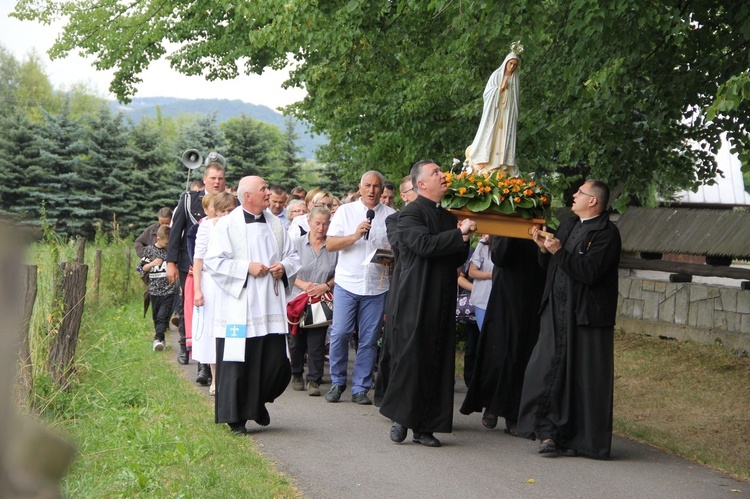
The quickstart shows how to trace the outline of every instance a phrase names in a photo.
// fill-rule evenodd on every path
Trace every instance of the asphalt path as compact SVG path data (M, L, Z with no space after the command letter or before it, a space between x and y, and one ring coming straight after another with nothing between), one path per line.
M274 462L278 470L290 477L303 496L310 499L423 497L436 498L475 497L514 498L669 498L700 499L749 496L750 484L663 451L619 437L613 439L611 460L601 461L578 457L540 455L536 451L538 443L504 434L502 417L494 431L482 427L480 414L462 415L458 411L467 391L462 381L456 380L453 434L435 434L442 442L442 448L430 448L411 442L411 430L404 443L396 444L389 440L390 421L381 415L375 406L361 406L351 402L351 391L347 389L339 403L327 403L323 397L310 397L306 391L293 391L290 386L274 403L267 405L271 418L271 426L261 427L251 421L247 428L258 450ZM209 396L207 389L195 384L196 364L192 362L186 366L179 366L191 384ZM164 358L176 364L176 332L173 328L168 340L171 346ZM331 386L327 372L321 390L324 395ZM349 373L355 355L351 350Z

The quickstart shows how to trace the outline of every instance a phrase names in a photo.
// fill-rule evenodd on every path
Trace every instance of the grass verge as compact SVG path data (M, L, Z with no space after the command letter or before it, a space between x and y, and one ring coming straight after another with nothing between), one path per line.
M76 383L69 392L51 393L44 408L45 418L77 445L78 455L63 484L63 494L70 497L298 497L288 479L277 472L271 463L255 450L252 439L231 436L224 426L213 424L213 402L189 387L171 362L164 362L160 355L151 351L152 331L142 317L141 303L137 297L124 306L105 307L93 312L87 311L79 340Z
M636 439L723 471L750 482L750 433L750 359L736 357L723 347L656 338L637 333L617 331L615 335L615 363L614 428L617 433Z

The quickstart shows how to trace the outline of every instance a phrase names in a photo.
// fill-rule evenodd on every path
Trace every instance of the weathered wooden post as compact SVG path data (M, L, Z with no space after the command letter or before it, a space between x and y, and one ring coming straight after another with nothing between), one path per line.
M77 255L76 262L83 265L84 261L85 253L86 239L82 237L77 237Z
M33 388L33 368L30 349L30 328L32 315L37 293L37 277L38 267L34 265L25 266L25 278L23 312L20 324L20 345L18 371L16 387L16 401L20 404L26 406L28 405Z
M123 294L126 294L128 290L131 271L132 271L132 248L127 246L126 251L126 268L124 284L123 289Z
M63 315L56 335L51 346L48 363L48 369L54 380L59 383L61 387L66 388L68 384L68 380L73 371L74 358L77 345L77 340L82 318L86 288L86 282L88 267L80 264L64 262L60 264L62 275L62 281L56 284L56 296L60 300Z
M95 255L94 277L94 281L95 301L99 301L99 294L101 274L102 254L102 250L97 248Z
M29 303L34 301L31 296L32 286L29 280L36 280L36 268L25 268L17 263L24 260L25 245L17 230L0 222L0 240L6 242L0 246L0 332L0 423L0 497L60 497L59 482L64 475L74 455L74 448L31 419L19 417L12 403L13 386L16 379L19 331L28 325ZM18 293L23 286L22 269L26 271L26 294ZM26 299L25 303L21 303L21 295ZM29 335L24 330L24 337Z

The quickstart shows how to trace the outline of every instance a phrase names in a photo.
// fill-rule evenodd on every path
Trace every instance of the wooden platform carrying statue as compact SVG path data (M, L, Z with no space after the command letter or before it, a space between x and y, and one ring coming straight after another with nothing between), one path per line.
M490 77L483 93L483 114L474 141L466 150L466 163L470 171L485 173L501 170L508 177L518 176L519 172L515 158L516 135L519 101L519 80L517 73L523 48L519 41L511 44L511 51L505 58L502 64Z

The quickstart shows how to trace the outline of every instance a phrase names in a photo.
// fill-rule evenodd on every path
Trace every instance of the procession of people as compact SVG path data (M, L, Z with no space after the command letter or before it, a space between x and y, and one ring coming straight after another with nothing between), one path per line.
M472 347L472 363L465 377L468 389L460 414L481 413L481 425L493 430L501 417L508 435L537 439L539 454L609 458L612 432L613 336L620 248L619 233L606 214L609 192L603 181L587 180L573 197L572 216L563 222L555 235L535 229L530 239L485 236L471 238L477 224L468 217L460 221L440 204L447 187L446 174L434 160L417 161L397 186L372 169L362 174L356 195L346 195L343 203L328 191L313 188L289 195L283 186L267 184L261 177L245 177L239 182L236 199L223 185L224 164L206 165L205 188L182 196L170 222L160 210L160 227L150 226L137 242L145 248L144 272L150 273L155 332L153 350L162 351L176 285L180 287L178 362L196 362L199 367L196 383L210 385L209 393L215 397L215 420L239 435L247 434L249 421L264 427L272 422L268 406L290 387L335 403L351 385L351 401L364 406L374 403L391 423L389 439L401 444L412 430L412 442L434 448L442 445L436 434L453 432L455 383L457 281L463 264L475 286L471 303L479 336ZM390 207L396 191L384 196L390 186L399 191L401 211ZM319 302L331 308L329 315L317 318ZM374 258L375 252L391 250L388 259ZM350 373L349 358L352 347L355 361Z

